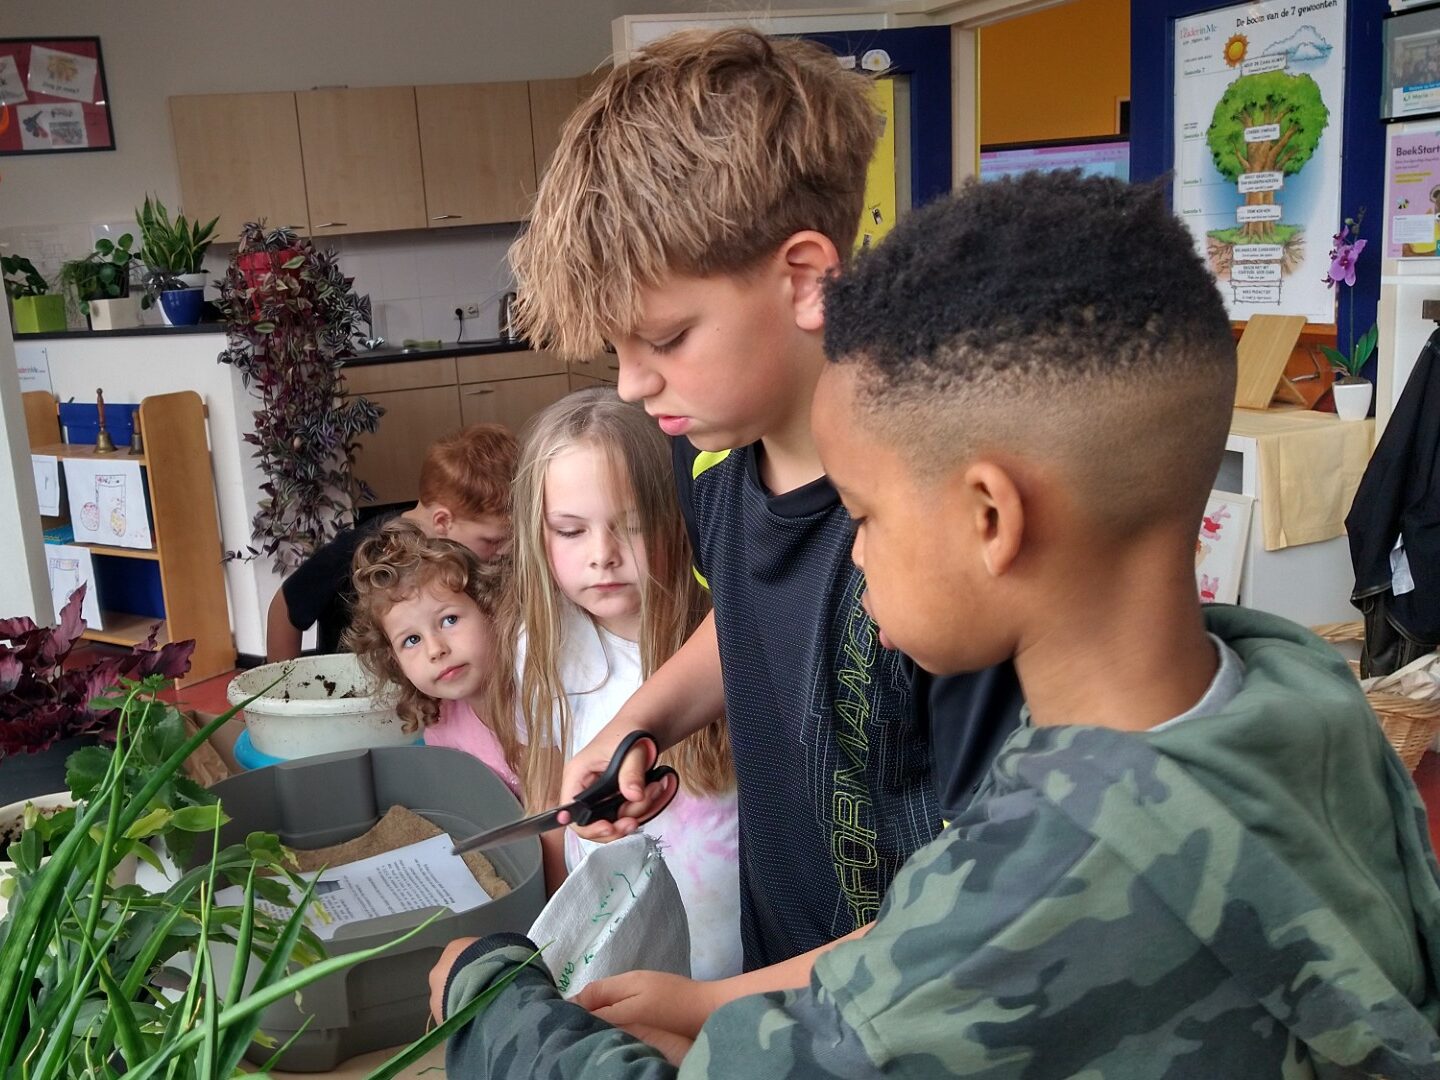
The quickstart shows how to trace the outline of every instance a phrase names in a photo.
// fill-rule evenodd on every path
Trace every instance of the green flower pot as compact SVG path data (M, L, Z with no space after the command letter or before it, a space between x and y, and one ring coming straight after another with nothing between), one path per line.
M18 297L13 300L15 333L37 333L63 331L67 328L65 301L63 294L48 294L37 296Z

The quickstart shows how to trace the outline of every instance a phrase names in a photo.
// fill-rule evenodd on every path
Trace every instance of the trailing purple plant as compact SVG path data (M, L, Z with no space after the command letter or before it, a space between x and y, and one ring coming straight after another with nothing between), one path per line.
M86 586L82 585L68 598L57 627L42 627L26 616L0 620L0 733L0 761L11 756L41 752L60 740L82 735L113 736L118 716L117 706L103 697L124 678L139 680L152 675L175 678L188 672L195 642L170 643L157 648L154 633L129 653L105 657L89 664L66 667L65 662L85 628L80 611Z
M241 230L240 243L219 286L219 302L229 339L218 359L239 369L244 385L260 398L261 407L254 412L255 430L245 435L267 479L251 526L256 544L241 552L226 552L226 558L270 557L281 573L294 568L343 528L353 524L355 501L373 499L373 492L352 475L359 435L375 431L383 410L363 397L346 398L343 360L354 355L354 342L372 327L370 299L356 294L332 252L319 250L308 240L287 229L266 230L261 223L247 223Z

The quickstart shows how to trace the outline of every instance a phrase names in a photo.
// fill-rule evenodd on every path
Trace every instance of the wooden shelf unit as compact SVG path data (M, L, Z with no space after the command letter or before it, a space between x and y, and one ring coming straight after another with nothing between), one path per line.
M102 611L103 629L86 629L85 639L129 647L144 641L157 621L162 623L157 642L195 640L191 670L176 683L182 687L228 672L236 665L223 572L223 557L203 400L192 391L149 396L142 401L136 417L147 452L136 458L122 448L106 459L138 461L147 472L154 549L137 549L81 543L94 554L158 563L165 619L133 613ZM61 443L56 400L44 391L23 394L32 453L68 458L94 458L94 446Z

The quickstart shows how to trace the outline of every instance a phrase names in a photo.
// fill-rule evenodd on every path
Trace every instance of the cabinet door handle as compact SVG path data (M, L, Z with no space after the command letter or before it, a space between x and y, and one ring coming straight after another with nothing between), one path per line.
M607 366L610 371L618 372L619 368L618 364L608 364Z
M343 227L348 225L348 223L343 221L329 221L317 225L316 228L339 227Z
M458 219L462 217L462 215L447 213L439 215L433 216L429 220L436 221Z
M491 394L495 393L494 388L479 388L466 391L466 396L473 396Z

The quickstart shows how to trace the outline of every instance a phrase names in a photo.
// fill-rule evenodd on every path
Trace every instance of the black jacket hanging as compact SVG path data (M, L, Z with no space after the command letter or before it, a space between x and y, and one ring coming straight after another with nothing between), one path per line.
M1440 332L1438 328L1426 343L1363 476L1346 521L1356 582L1351 601L1365 613L1366 643L1362 664L1362 675L1386 674L1440 645ZM1414 588L1395 596L1392 586L1391 552L1401 537Z

